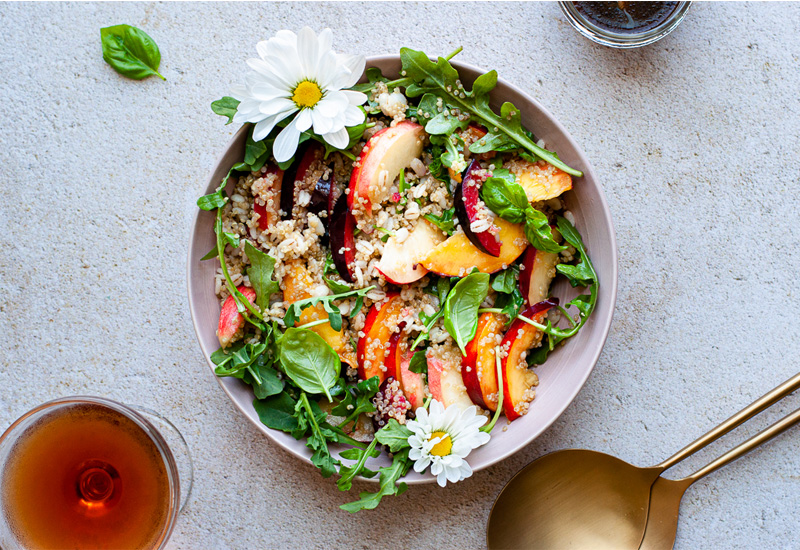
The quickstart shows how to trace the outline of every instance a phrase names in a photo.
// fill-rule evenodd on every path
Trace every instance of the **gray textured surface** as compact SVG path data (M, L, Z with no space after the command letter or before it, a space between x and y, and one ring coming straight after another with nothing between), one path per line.
M197 473L193 499L173 535L172 548L332 547L361 548L480 548L492 500L515 472L543 452L570 447L596 448L640 465L654 464L797 371L800 337L796 272L800 269L800 150L800 7L796 4L696 4L673 35L640 51L613 51L590 43L569 28L555 4L125 4L5 4L0 7L0 114L2 118L0 234L0 429L37 403L65 394L98 394L159 409L182 429L193 450ZM208 371L193 334L185 290L185 256L195 199L213 162L235 128L212 114L207 105L242 79L256 42L285 27L296 29L303 25L334 28L336 49L365 54L393 52L406 45L441 55L463 44L462 60L493 69L539 98L576 138L594 163L606 191L617 230L620 256L620 290L615 321L601 359L584 390L548 432L515 456L447 490L423 485L382 504L379 511L350 516L336 507L348 499L310 468L285 453L239 416ZM676 548L800 548L797 514L800 497L800 432L794 431L693 486L685 496ZM124 22L146 29L162 48L164 81L125 81L102 62L98 28ZM744 436L734 435L678 468L686 474ZM800 404L796 396L741 431L750 434Z

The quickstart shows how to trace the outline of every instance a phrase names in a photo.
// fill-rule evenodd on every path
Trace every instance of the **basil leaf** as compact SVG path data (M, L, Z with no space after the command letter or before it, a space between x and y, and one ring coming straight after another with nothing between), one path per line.
M515 286L510 294L501 293L496 299L494 307L502 310L502 314L508 315L507 326L511 323L521 311L524 305L525 301L519 288Z
M237 111L240 101L232 97L226 96L211 103L211 108L214 113L228 118L227 125L233 122L233 118Z
M566 250L566 246L560 245L554 240L550 226L546 215L539 211L529 207L525 213L526 224L525 227L525 235L529 242L537 249L545 252L556 253Z
M530 206L524 190L520 185L499 177L491 177L486 180L483 185L481 191L481 195L488 208L504 219L512 223L521 223L525 221L525 217L526 209Z
M402 425L395 419L391 418L386 425L375 434L375 439L382 444L388 446L391 453L396 453L400 450L411 447L407 439L414 433L409 429Z
M426 350L419 350L414 353L410 362L409 367L409 371L420 374L427 374L427 365Z
M309 393L316 394L324 393L330 402L332 399L329 391L336 381L341 368L341 363L337 354L323 338L311 330L294 328L287 328L280 342L280 362L284 371L299 388Z
M473 273L458 281L449 294L444 305L444 326L456 342L463 355L466 355L465 346L475 335L478 323L478 309L488 293L490 276L485 273Z
M494 275L491 284L492 289L498 292L508 294L512 293L517 285L517 275L518 271L513 266Z
M257 361L253 368L258 374L260 381L253 380L251 384L253 388L256 399L265 399L271 396L276 395L282 392L284 388L284 382L280 379L277 371L270 366L262 365L257 364L261 361Z
M454 207L449 209L444 210L440 216L429 214L424 215L424 218L430 222L451 237L455 231L455 223L454 219L455 211Z
M162 80L166 80L162 75L158 73L161 57L159 49L154 40L146 33L140 29L125 24L101 28L101 38L103 58L112 68L120 74L131 79L140 80L152 75L158 75Z
M247 271L248 276L251 284L256 293L256 304L260 307L262 312L269 309L269 304L270 296L279 291L279 284L272 279L276 259L254 247L249 241L245 241L245 252L251 264Z
M254 408L261 422L268 427L290 433L298 429L299 425L298 421L295 415L295 409L296 401L284 391L277 396L266 400L254 399L253 404Z

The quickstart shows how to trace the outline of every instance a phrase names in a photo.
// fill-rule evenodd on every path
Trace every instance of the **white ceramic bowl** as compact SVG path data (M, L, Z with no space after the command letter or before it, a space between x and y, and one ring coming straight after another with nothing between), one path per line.
M562 197L573 214L599 277L600 289L596 310L581 331L552 354L545 364L536 369L540 383L528 413L508 426L508 430L494 429L490 443L470 454L469 461L474 471L480 470L504 459L523 448L548 428L573 400L595 366L609 331L617 295L617 254L615 236L608 206L591 164L567 132L544 107L520 89L499 78L498 85L491 94L491 105L496 111L504 101L511 101L521 112L523 124L569 165L582 171L585 176L575 179L573 189ZM198 341L213 375L214 364L207 357L219 347L216 332L220 307L214 292L214 279L217 261L199 261L215 244L213 228L214 212L197 211L189 248L187 273L190 308ZM296 440L288 434L268 428L261 423L252 406L253 396L251 388L235 378L216 378L220 385L244 416L275 442L292 454L309 463L311 454L303 441ZM236 133L214 167L201 194L213 191L233 164L242 161L247 132L246 125ZM401 65L398 55L368 57L367 66L379 67L388 78L398 78ZM453 60L452 65L459 71L463 83L469 87L476 77L486 71ZM419 474L411 470L404 480L408 483L432 482L436 479L429 474ZM562 281L555 287L554 296L570 297L575 294L566 282ZM390 464L387 456L382 456L367 463L371 469ZM505 426L502 418L497 426Z

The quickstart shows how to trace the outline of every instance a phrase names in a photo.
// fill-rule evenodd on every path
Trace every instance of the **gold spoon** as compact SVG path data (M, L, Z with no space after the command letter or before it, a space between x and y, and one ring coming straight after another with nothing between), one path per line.
M706 446L800 387L800 372L657 466L646 468L636 467L610 455L594 451L573 449L554 452L537 459L512 478L495 501L487 524L487 546L490 550L508 548L620 550L636 550L642 542L647 522L651 488L662 472Z
M650 508L643 540L640 546L640 550L669 550L673 548L676 534L680 503L683 495L688 488L695 482L728 463L733 461L780 434L800 421L800 409L798 409L715 460L688 477L677 480L671 480L661 477L656 480L651 489Z

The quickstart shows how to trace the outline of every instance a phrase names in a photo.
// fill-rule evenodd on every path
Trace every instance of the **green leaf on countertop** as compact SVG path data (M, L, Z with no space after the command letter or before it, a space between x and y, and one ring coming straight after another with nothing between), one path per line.
M158 71L161 55L158 46L150 36L142 30L130 25L123 24L101 28L101 38L103 58L115 71L124 76L136 80L140 80L153 75L166 80Z
M240 101L229 96L225 96L211 103L211 108L214 113L228 118L226 125L233 123L233 118L237 111Z

